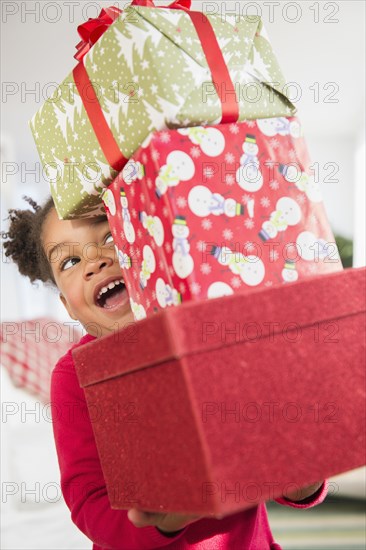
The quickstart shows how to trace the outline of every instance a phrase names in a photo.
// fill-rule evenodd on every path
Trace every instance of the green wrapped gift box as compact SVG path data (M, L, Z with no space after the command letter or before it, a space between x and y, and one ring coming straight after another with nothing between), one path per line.
M208 15L183 9L160 8L130 5L108 28L86 54L77 66L34 116L30 124L60 219L97 215L102 207L101 190L111 182L127 160L141 144L151 131L169 128L214 124L230 120L230 114L224 118L225 112L236 106L237 112L231 115L231 121L292 115L296 111L286 95L286 84L269 42L265 37L260 19L255 17Z

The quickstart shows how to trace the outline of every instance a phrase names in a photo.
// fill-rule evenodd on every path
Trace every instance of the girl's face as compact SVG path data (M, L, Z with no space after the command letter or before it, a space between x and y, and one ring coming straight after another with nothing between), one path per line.
M106 218L101 218L73 220L59 220L56 211L52 209L43 224L42 237L42 244L52 270L56 284L60 292L60 297L72 319L80 321L89 333L97 337L112 332L134 320L127 292L123 282L121 271L116 254L113 239Z

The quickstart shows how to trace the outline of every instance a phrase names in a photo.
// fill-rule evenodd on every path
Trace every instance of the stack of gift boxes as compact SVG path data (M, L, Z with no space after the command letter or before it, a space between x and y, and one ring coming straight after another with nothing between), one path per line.
M258 18L209 15L189 10L190 1L181 0L168 7L155 7L150 0L136 0L121 13L115 8L104 9L98 19L88 21L78 29L83 39L78 48L78 65L34 117L30 124L48 177L58 214L64 219L107 214L134 316L151 346L148 356L139 359L136 350L125 355L119 342L95 341L75 355L81 385L85 387L87 399L104 404L108 394L98 378L98 365L93 365L93 356L100 356L99 345L116 361L106 379L114 378L113 399L126 394L126 386L117 389L116 374L133 388L132 402L140 389L150 387L149 399L156 404L167 396L174 371L165 372L167 365L177 368L175 383L182 395L181 405L175 412L181 423L167 421L169 406L165 406L165 420L151 422L151 406L143 421L123 429L123 435L117 435L107 420L93 425L113 507L130 507L113 489L128 478L119 473L124 470L141 488L136 502L150 509L181 511L233 511L267 498L263 493L256 499L218 505L217 494L204 502L200 492L203 482L219 482L220 474L212 479L202 434L193 417L201 406L191 398L202 380L202 366L196 366L197 380L184 381L182 358L191 353L189 345L172 344L170 332L162 329L168 322L177 323L174 311L182 312L188 321L198 317L202 320L220 310L225 322L245 311L249 293L260 304L265 301L285 300L292 283L328 273L336 288L342 264L324 211L319 184L312 173L300 122L286 93L286 83ZM138 462L129 441L148 442L148 432L156 434L165 421L163 463L154 455L156 472L169 461L164 480L177 483L176 450L186 435L190 451L185 455L186 475L180 478L190 489L183 499L183 487L164 492L164 483L149 472L149 480L142 481L144 469L136 470ZM125 463L117 475L112 456L119 452ZM215 366L225 345L223 341L209 361ZM218 372L210 383L220 399ZM278 473L277 495L282 493L284 478ZM232 373L222 370L224 380L237 375L234 364ZM223 457L215 457L227 478ZM253 369L252 379L265 375ZM228 447L235 454L235 436ZM234 470L242 480L248 472ZM294 312L292 303L287 303L288 312ZM300 476L298 482L314 481ZM214 436L208 447L214 449Z
M285 94L286 83L258 18L209 15L185 11L184 2L169 9L140 6L150 2L139 2L121 13L111 8L101 14L99 21L87 22L80 30L88 39L105 31L32 121L32 128L51 186L59 217L68 218L100 214L102 196L112 230L135 317L141 319L158 310L192 300L206 299L296 280L309 274L334 272L341 269L338 253L323 208L319 183L311 173L309 159L299 121L293 116L295 109ZM78 57L89 47L81 44Z

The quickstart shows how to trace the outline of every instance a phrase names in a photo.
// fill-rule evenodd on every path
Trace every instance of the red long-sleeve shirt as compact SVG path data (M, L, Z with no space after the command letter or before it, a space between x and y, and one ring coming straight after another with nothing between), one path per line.
M79 386L70 350L57 364L52 374L51 395L54 434L61 475L61 485L64 498L71 512L72 520L83 533L93 542L93 550L147 550L159 548L181 550L265 550L280 550L281 548L274 540L269 526L265 504L261 504L248 510L220 519L205 518L189 525L173 537L166 536L153 527L137 528L129 521L126 510L113 510L110 505L83 390ZM327 484L325 481L321 488L313 495L301 503L295 503L282 499L276 499L279 503L300 508L307 508L323 502L327 492ZM86 334L75 347L95 339L91 336Z

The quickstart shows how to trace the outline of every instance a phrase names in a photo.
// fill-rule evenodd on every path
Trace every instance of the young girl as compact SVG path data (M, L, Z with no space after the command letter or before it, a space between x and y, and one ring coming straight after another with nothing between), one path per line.
M172 514L150 513L135 509L127 511L111 509L97 451L83 390L79 387L70 350L58 363L53 371L51 393L54 433L61 475L62 492L75 524L93 543L93 550L111 549L115 550L182 549L211 550L217 549L238 550L277 550L281 547L274 542L268 522L265 503L222 519ZM60 293L60 298L72 319L80 321L88 332L75 347L107 334L133 320L128 297L123 281L106 217L68 221L59 220L51 198L40 208L32 199L27 199L33 210L10 210L10 231L4 236L6 253L17 263L20 273L29 277L32 282L38 280L55 285ZM322 502L326 496L327 482L319 482L300 490L289 492L276 502L299 508L307 508Z

